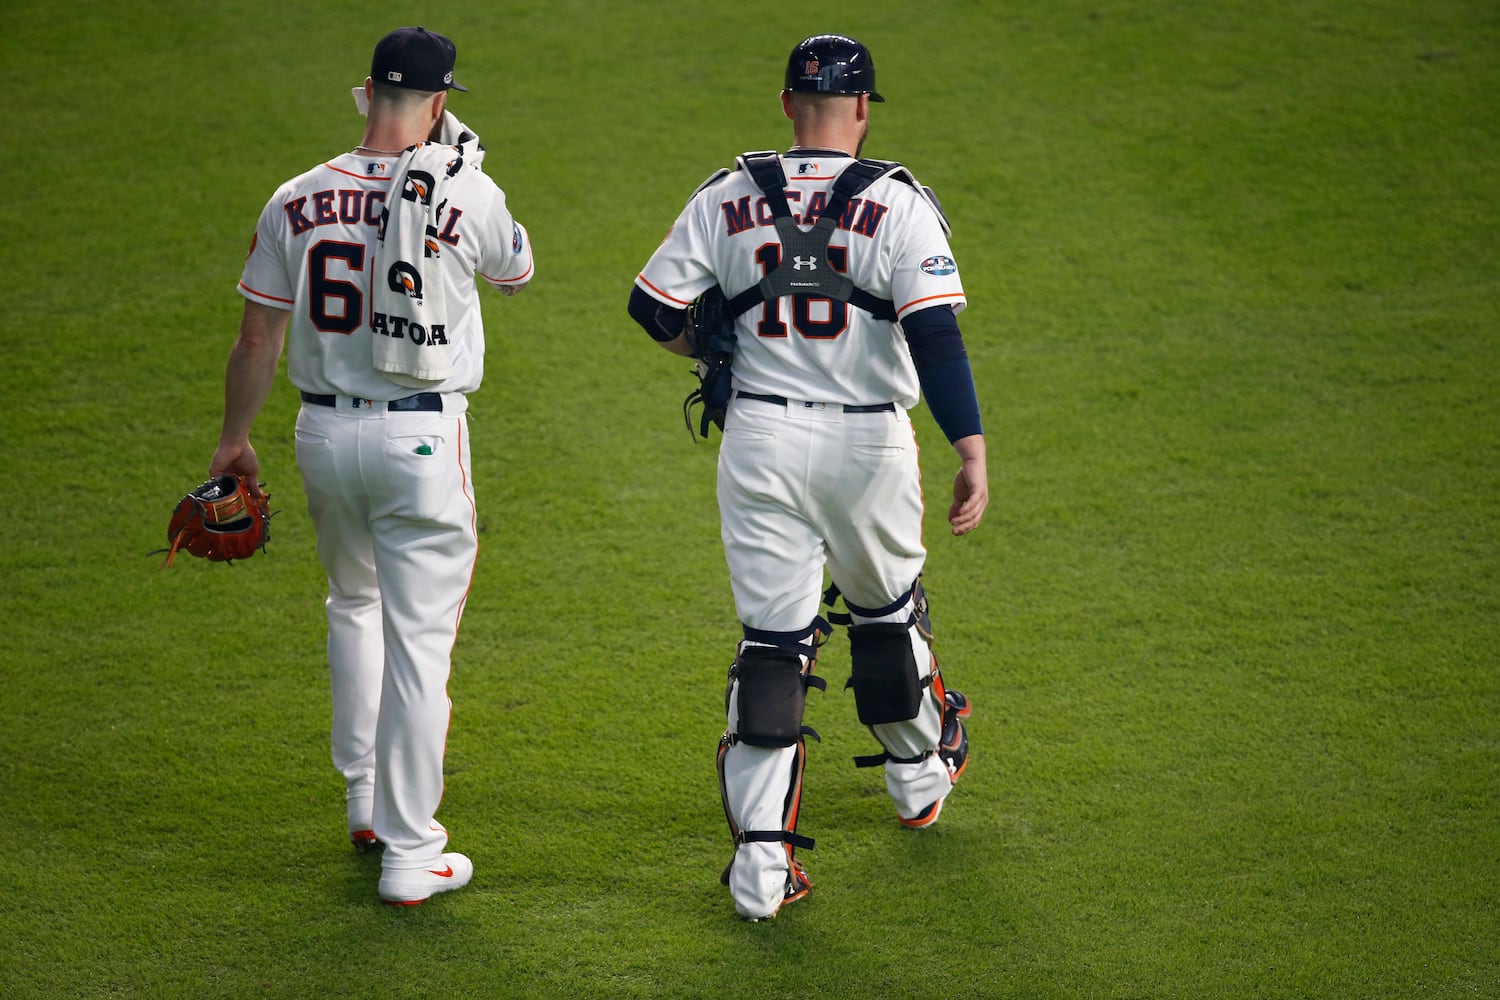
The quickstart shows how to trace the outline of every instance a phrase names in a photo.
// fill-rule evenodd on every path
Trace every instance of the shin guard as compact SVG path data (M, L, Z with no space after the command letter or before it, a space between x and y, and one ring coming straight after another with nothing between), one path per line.
M748 919L763 919L774 915L783 903L803 896L809 887L806 876L794 856L796 847L814 848L813 840L796 833L806 753L805 741L800 739L790 747L768 748L737 742L727 733L719 743L717 767L725 815L735 846L735 854L720 879L730 890L738 913Z
M738 914L754 921L774 916L783 903L805 896L810 883L794 855L795 847L813 848L814 841L796 833L806 755L805 735L817 735L802 725L807 686L823 687L822 680L812 676L813 658L779 647L746 646L731 666L727 702L728 729L718 745L717 768L725 815L735 846L735 854L720 880L730 889Z

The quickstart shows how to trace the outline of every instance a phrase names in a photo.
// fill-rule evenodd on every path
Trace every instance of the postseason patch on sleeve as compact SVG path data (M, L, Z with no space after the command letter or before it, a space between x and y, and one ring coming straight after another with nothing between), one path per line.
M923 260L919 266L921 271L932 276L947 276L956 273L957 267L953 259L944 255L934 255Z
M522 231L519 224L513 223L513 235L512 244L513 254L519 255L522 251L524 247L524 239Z

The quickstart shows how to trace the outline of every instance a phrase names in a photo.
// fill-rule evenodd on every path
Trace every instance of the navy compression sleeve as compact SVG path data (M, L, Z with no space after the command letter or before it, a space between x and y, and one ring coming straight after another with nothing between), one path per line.
M673 340L682 333L687 311L683 309L674 309L663 304L636 285L632 289L628 307L630 316L638 322L654 340L665 343Z
M984 433L972 373L956 317L946 305L932 307L914 312L901 321L927 406L950 443L967 436Z

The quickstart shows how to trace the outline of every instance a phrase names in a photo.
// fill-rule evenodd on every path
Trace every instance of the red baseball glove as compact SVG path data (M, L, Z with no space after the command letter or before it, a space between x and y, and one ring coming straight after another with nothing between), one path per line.
M170 566L178 549L212 561L229 561L248 558L258 550L263 550L269 538L269 496L245 476L221 475L204 482L181 499L172 513L167 533L170 545L163 566Z

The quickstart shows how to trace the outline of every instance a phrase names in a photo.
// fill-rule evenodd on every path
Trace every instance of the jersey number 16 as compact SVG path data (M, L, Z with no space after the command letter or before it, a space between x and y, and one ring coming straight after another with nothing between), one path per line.
M822 296L794 294L792 298L792 320L797 332L805 338L825 340L836 339L848 326L848 303ZM788 336L788 326L780 320L780 300L764 302L757 332L760 337L783 338ZM780 243L766 243L756 251L756 260L761 266L764 274L768 274L780 265L782 249ZM827 262L836 272L843 273L847 270L847 247L829 246L827 250Z

